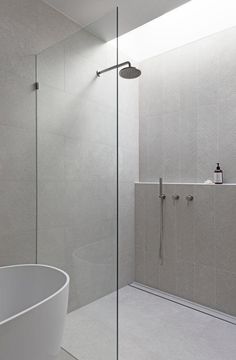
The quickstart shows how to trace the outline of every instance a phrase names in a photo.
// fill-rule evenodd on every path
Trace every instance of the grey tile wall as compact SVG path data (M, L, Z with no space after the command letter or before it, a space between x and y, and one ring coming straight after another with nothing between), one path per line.
M36 122L35 111L35 91L33 91L34 75L34 66L35 60L33 56L21 57L21 59L12 56L9 68L2 63L2 58L0 58L1 69L0 74L0 255L0 266L22 263L34 263L36 259L36 233L35 228L36 210L36 193L35 189L36 169L35 142L35 126ZM19 75L19 69L24 61L28 66L28 70L26 70Z
M0 212L1 216L0 233L0 266L21 263L34 263L36 259L36 181L36 153L35 149L36 141L35 133L36 119L36 94L32 86L35 80L35 54L78 30L78 26L44 3L36 0L28 1L29 0L16 1L1 0L0 21L1 34L0 43L1 50L0 59L0 191L1 195ZM51 174L50 167L54 165L49 158L47 163L45 156L45 165L44 170ZM46 76L54 82L56 72L48 71ZM55 66L57 62L52 62L51 69ZM56 169L59 164L55 163ZM49 146L45 144L48 150Z
M220 161L225 173L225 183L236 183L235 153L236 135L234 122L236 109L235 97L236 93L236 44L235 40L236 34L235 27L147 60L140 64L142 75L140 79L140 181L156 181L161 174L167 182L202 182L207 179L212 179L216 161Z
M116 283L116 115L116 72L110 72L96 79L96 70L109 66L116 62L115 49L104 43L84 30L82 30L65 41L41 53L38 59L40 88L38 95L39 116L38 121L38 136L39 214L38 261L64 268L71 276L70 310L78 308L114 290ZM120 99L119 153L120 159L120 258L120 287L134 281L135 263L134 213L134 181L138 180L139 171L138 156L138 81L130 82L120 79L119 83Z
M160 201L158 197L158 184L152 184L136 183L135 188L136 203L135 214L136 244L135 248L136 262L136 281L147 285L219 310L236 316L236 243L235 239L236 229L235 217L236 205L236 185L201 185L179 184L164 184L164 190L166 197L164 208L164 261L162 266L159 259L160 209ZM194 200L188 204L185 197L190 194L194 196ZM179 200L172 200L174 193L180 196Z

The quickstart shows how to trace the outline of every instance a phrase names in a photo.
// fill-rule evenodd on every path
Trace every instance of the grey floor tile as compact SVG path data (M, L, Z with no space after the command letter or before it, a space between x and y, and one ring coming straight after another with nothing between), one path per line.
M207 315L128 286L120 290L119 330L120 336L120 360L213 360L235 360L236 345L235 341L236 331L235 326ZM63 347L79 359L88 360L115 360L116 335L115 328L116 324L115 309L115 294L111 294L91 304L73 312L68 315ZM59 360L71 360L64 357Z

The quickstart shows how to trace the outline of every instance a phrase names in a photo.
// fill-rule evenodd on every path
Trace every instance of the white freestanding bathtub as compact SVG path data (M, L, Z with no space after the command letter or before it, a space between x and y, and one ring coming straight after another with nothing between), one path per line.
M65 317L67 310L69 286L69 276L64 272L56 268L44 265L15 265L0 268L0 360L54 360L58 359L63 333Z

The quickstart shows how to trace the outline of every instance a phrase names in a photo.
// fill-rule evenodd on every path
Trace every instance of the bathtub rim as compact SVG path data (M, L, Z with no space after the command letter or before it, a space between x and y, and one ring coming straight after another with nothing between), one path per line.
M52 269L57 271L61 273L65 276L65 281L64 285L51 295L47 297L41 301L37 302L35 305L31 306L24 310L0 322L0 326L13 320L35 309L41 305L49 301L55 297L59 294L67 287L68 287L70 280L70 276L64 271L56 267L48 265L40 264L18 264L14 265L4 266L0 267L0 272L2 268L3 269L11 268L28 267L38 267Z

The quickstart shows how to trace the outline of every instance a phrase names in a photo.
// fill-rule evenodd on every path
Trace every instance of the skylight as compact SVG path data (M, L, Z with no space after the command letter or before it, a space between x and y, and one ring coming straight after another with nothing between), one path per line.
M167 13L162 16L119 37L119 47L121 51L134 60L139 61L146 59L170 50L231 27L236 26L236 0L192 0L187 3Z

